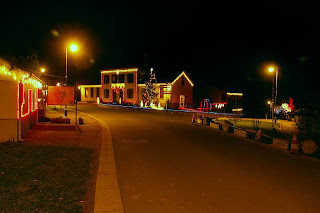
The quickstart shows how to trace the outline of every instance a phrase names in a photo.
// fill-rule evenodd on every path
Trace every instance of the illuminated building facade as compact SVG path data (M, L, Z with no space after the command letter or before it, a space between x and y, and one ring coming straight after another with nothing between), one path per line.
M138 91L137 76L138 68L124 68L120 69L101 70L101 80L100 101L103 103L107 103L130 104L138 104Z
M138 68L123 68L119 69L101 70L101 85L81 85L81 101L86 102L95 102L108 103L140 105L142 98L141 90L146 84L138 84L137 80ZM156 87L156 91L158 94L158 100L162 108L168 108L181 109L191 107L193 103L193 88L194 84L184 71L174 79L174 81L165 83L153 83Z
M102 85L81 85L80 88L81 97L81 101L86 102L100 102L101 86Z
M158 94L158 99L161 107L165 108L182 109L191 107L193 103L193 88L194 84L184 71L179 75L179 76L174 79L174 81L165 83L155 83L156 87L156 91ZM139 89L139 101L143 100L142 99L141 89L146 85L144 84L140 84L138 85Z
M38 120L38 97L42 88L42 84L40 79L32 73L21 70L17 68L13 68L10 63L0 57L0 95L1 99L0 110L0 142L7 141L20 141L25 135L34 125Z

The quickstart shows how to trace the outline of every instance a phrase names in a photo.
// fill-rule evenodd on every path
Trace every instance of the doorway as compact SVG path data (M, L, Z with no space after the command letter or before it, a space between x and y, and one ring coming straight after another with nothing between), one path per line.
M184 108L185 106L185 96L184 95L180 95L179 108Z
M122 104L123 102L123 89L113 89L113 103L115 103Z

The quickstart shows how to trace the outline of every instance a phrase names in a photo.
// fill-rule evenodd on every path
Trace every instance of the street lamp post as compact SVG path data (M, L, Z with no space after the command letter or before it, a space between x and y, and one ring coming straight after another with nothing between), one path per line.
M268 101L269 108L271 119L272 117L272 101ZM268 114L269 114L269 113L268 112Z
M65 71L66 73L65 78L66 82L65 80L65 85L67 85L68 73L68 45L66 45L66 65ZM72 52L78 51L77 50L78 48L76 44L71 44L69 47ZM65 105L65 111L64 115L67 116L67 105Z
M66 73L65 77L66 81L66 85L67 85L68 71L68 45L66 45ZM72 52L73 52L77 51L78 47L76 44L71 44L69 47Z
M274 94L275 94L274 99L274 103L273 103L272 104L272 125L274 128L274 123L276 123L276 115L274 116L275 111L277 104L276 106L277 102L277 96L278 82L277 84L278 78L278 68L271 67L267 70L272 73L273 72L275 71L275 93L274 92L274 84L273 82L272 96L272 98ZM273 81L274 83L274 78ZM272 103L273 101L272 99Z

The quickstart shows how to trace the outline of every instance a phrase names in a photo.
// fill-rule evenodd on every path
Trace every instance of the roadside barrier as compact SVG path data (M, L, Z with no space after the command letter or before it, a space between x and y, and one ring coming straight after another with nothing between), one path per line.
M244 137L246 138L247 136L247 131L244 130L239 128L234 128L234 134L239 136Z
M210 123L210 127L212 127L216 129L219 129L219 124L212 122Z
M299 153L300 151L299 142L298 144L297 135L295 131L293 134L291 146L290 152L293 153Z
M295 146L294 144L292 148L291 141L289 141L284 139L271 137L271 136L264 134L261 128L259 131L257 131L249 129L244 129L237 127L233 126L233 124L227 121L221 121L221 123L218 123L210 118L209 119L205 117L201 116L201 117L197 119L197 123L207 125L215 129L221 130L221 131L235 134L236 135L245 138L247 138L258 141L265 144L269 144L275 147L285 150L289 150L295 152L297 151L293 149ZM294 143L297 142L297 136L295 135L292 142ZM299 145L296 145L298 148L297 152L298 150L299 152Z
M303 141L301 145L302 149L303 152L307 154L311 154L315 153L318 149L319 148L317 144L312 139L308 139L310 140Z
M193 124L195 122L199 124L205 125L223 132L231 133L235 135L253 140L276 147L276 148L289 151L294 154L302 152L306 154L312 154L318 151L319 149L318 145L311 139L299 142L297 136L297 132L293 132L292 140L282 138L278 137L278 138L274 136L272 137L264 133L266 130L260 129L257 131L249 129L244 129L237 127L233 126L233 123L227 121L222 119L217 122L217 120L211 117L207 117L202 114L193 115L192 120ZM236 124L236 119L235 122Z
M195 123L195 114L193 114L192 119L192 123Z
M286 150L289 150L290 146L290 141L288 141L283 139L277 138L273 138L273 143L271 144L275 147Z

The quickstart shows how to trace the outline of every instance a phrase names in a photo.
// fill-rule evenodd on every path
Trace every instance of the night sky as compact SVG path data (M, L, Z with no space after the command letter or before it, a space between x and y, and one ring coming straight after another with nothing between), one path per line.
M289 97L293 97L295 106L318 109L319 105L319 83L316 77L320 67L320 22L314 6L295 5L294 8L276 3L263 3L254 5L247 3L236 4L229 2L221 4L197 1L125 1L104 1L104 3L96 1L65 1L19 2L15 1L8 5L3 5L1 11L2 20L1 24L0 57L20 54L23 48L32 48L37 51L40 64L46 67L48 74L65 76L65 43L73 40L80 44L80 52L69 54L69 78L71 83L76 81L83 84L100 84L100 69L132 67L153 67L157 77L171 81L184 69L195 83L195 93L198 98L205 98L208 87L216 87L231 92L243 92L245 108L251 112L263 109L271 95L272 78L266 71L265 66L269 61L279 65L279 100L287 101ZM52 29L60 34L54 35Z

